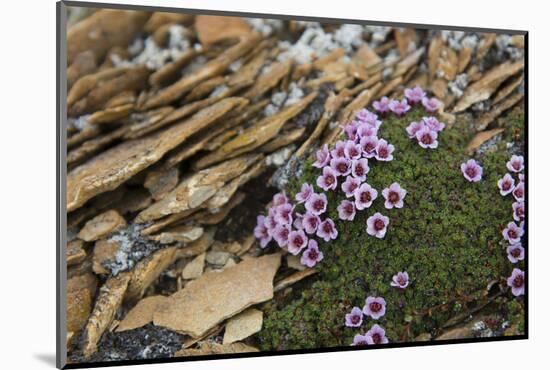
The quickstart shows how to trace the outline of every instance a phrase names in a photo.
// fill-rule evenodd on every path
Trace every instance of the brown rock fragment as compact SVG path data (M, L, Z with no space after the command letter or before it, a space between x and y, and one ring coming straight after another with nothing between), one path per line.
M97 240L117 230L126 225L125 219L115 210L110 210L100 214L89 221L88 221L80 231L78 237L83 240L88 242Z
M193 259L193 260L186 264L181 274L182 278L188 280L197 278L201 276L203 272L205 263L205 258L206 254L202 253Z
M170 296L168 303L160 308L154 315L154 324L189 334L194 337L198 337L219 323L253 305L273 298L273 278L280 265L280 254L272 254L261 257L248 259L221 272L210 272L191 282L182 290Z
M86 252L83 247L84 243L81 239L76 239L67 243L66 258L67 265L70 266L77 264L83 261L87 256Z
M92 309L92 304L95 294L97 286L97 278L91 273L85 273L68 279L67 284L67 331L75 333L79 331L83 328L87 321Z
M227 344L220 344L213 342L200 342L198 349L193 348L183 349L175 353L174 356L179 357L196 356L200 356L216 354L245 353L254 352L260 352L257 348L239 342L235 343Z
M97 274L108 274L109 272L103 265L106 261L114 261L116 252L118 251L120 247L119 243L110 241L109 240L101 239L96 242L94 247L93 254L93 271Z
M237 39L241 37L249 35L252 31L247 22L242 17L203 15L197 15L195 22L195 26L197 31L197 35L201 43L206 47L221 41Z
M263 321L263 312L254 308L250 308L230 319L227 322L223 339L223 343L224 345L233 343L245 339L261 330Z
M120 332L135 329L143 326L153 321L153 315L160 305L165 304L167 296L157 295L156 296L152 296L141 299L126 315L116 328L116 332Z

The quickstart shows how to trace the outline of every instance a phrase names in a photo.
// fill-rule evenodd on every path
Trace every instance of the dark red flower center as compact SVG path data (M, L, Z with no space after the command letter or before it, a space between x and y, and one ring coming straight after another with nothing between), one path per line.
M318 218L312 217L308 219L308 221L309 225L313 228L316 228L318 224L317 219Z
M293 240L293 244L297 246L301 246L302 245L304 241L302 237L300 235L296 235Z
M331 224L329 222L325 222L323 225L323 228L324 232L329 233L331 233L333 229Z
M330 175L326 175L328 176L325 176L325 181L327 185L331 185L334 184L335 180L334 176Z
M516 239L518 235L516 231L513 229L509 229L508 232L508 236L512 239Z
M366 191L361 193L360 198L361 202L366 203L370 202L371 200L372 199L369 191Z
M512 167L517 171L519 171L521 167L520 163L517 161L512 163Z
M366 345L368 344L365 340L361 340L357 342L356 341L356 345Z
M355 157L359 155L359 153L355 146L353 147L351 147L351 149L349 151L351 157Z
M287 239L289 234L289 233L288 229L284 228L280 231L279 235L284 239Z
M511 182L509 181L504 181L502 185L502 189L506 191L507 189L508 191L511 187Z
M519 198L522 198L524 194L523 189L520 187L519 187L514 191L514 195Z
M364 170L362 166L363 165L358 164L357 166L356 164L355 170L355 174L358 176L363 176L364 174Z
M308 252L308 257L313 260L316 260L318 257L319 253L314 249L310 249Z
M338 171L341 173L345 173L348 169L348 165L344 162L340 162L337 166Z
M319 199L320 200L316 200L313 205L315 210L317 211L321 211L322 210L324 206L324 202L323 201Z
M351 203L347 203L345 206L344 210L347 212L345 213L352 214L354 209L353 207L353 204Z
M471 167L468 167L466 170L466 175L467 173L468 177L473 178L476 176L476 172L475 168Z
M524 215L524 209L523 207L519 207L516 209L516 213L519 217L523 217Z
M405 277L401 276L399 276L397 280L398 280L399 285L403 286L406 285L407 281L406 281Z
M382 147L378 149L378 156L382 158L386 158L388 155L388 151L386 147Z
M380 303L376 302L371 302L369 308L370 306L370 310L375 313L379 312L382 308L382 305Z
M375 333L371 336L372 338L374 343L376 344L380 344L382 342L382 338L379 333Z
M431 135L428 133L426 133L422 135L421 140L422 143L428 145L433 143L433 139Z
M384 221L380 219L377 219L374 223L374 227L376 231L379 231L384 229L385 225Z
M515 248L511 250L511 255L516 258L520 256L521 252L519 248Z
M360 322L361 318L361 317L357 315L353 315L351 319L351 322L354 324L358 324Z
M374 143L370 142L367 142L364 147L364 150L368 153L372 153L370 152L374 151L375 147Z
M513 282L513 286L517 288L519 288L523 286L524 284L524 277L522 275L518 275L514 278Z
M399 195L398 193L394 191L390 191L388 197L388 199L391 203L395 203L399 201Z

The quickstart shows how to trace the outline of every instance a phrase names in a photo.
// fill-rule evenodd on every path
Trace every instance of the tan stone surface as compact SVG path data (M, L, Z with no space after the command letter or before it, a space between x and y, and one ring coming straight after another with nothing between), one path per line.
M85 273L82 275L78 275L67 280L67 331L72 332L77 332L85 326L92 309L92 303L94 298L97 285L97 279L92 273Z
M240 353L256 352L260 352L257 348L247 345L243 343L234 343L225 345L212 342L201 342L199 348L195 349L196 348L183 349L175 353L175 357L198 356L217 354Z
M204 231L202 227L195 226L191 225L181 225L169 229L157 235L149 237L154 240L158 241L163 244L170 244L178 242L183 243L189 243L194 241L201 237Z
M116 328L117 333L118 332L135 329L143 326L153 321L153 314L161 304L165 303L167 299L167 296L155 295L157 296L152 296L141 299L126 315Z
M187 280L199 278L203 273L205 263L205 259L206 253L202 253L193 259L193 260L186 264L182 271L181 275L183 279L187 279Z
M263 312L254 308L250 308L230 319L227 322L223 339L223 344L230 344L245 339L261 330L263 321Z
M271 299L273 295L273 278L280 265L280 254L273 254L261 257L249 259L240 263L221 272L210 272L191 282L183 289L169 297L169 301L154 314L154 324L189 334L194 337L198 337L219 323L253 305Z
M207 47L212 44L225 40L229 40L241 37L250 34L252 30L246 21L240 17L224 16L202 15L197 15L195 22L195 26L197 31L197 35L201 43L202 44Z
M78 237L83 240L88 242L97 240L108 235L126 225L125 219L115 210L110 210L100 214L87 222L79 232Z
M119 249L120 246L118 242L113 242L105 239L101 239L96 242L94 246L93 253L93 271L97 274L107 274L110 272L102 265L108 261L113 261L115 258L115 254Z
M83 247L84 243L81 239L76 239L67 243L67 247L66 254L67 265L70 266L77 264L81 262L85 259L87 254Z

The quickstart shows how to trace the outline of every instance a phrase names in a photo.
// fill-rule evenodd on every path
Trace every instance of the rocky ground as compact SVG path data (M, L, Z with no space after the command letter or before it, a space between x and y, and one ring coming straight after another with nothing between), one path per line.
M498 193L497 182L505 173L509 156L524 154L524 36L482 33L189 15L170 13L72 8L68 16L67 243L67 347L70 362L111 361L350 345L355 335L371 327L366 324L354 331L343 324L351 308L363 304L367 295L384 295L388 303L387 315L379 321L392 343L524 334L524 299L511 294L506 281L514 266L507 259L501 232L511 219L512 203ZM391 214L391 230L380 241L365 234L366 213L349 222L336 221L337 240L319 243L325 258L312 269L272 241L262 249L253 232L259 214L265 214L275 194L282 191L292 200L304 182L314 184L320 170L312 166L318 149L344 137L343 127L362 109L385 96L402 100L404 89L419 86L442 103L434 114L445 125L436 150L423 150L406 136L405 127L426 115L420 106L414 107L404 117L384 116L379 133L396 146L394 162L372 163L368 183L381 190L395 180L409 190L404 209ZM472 186L463 179L459 165L471 157L483 164L485 178ZM390 288L391 275L405 268L411 273L411 286L404 291ZM330 196L328 214L337 221L340 195ZM381 202L372 208L384 213Z

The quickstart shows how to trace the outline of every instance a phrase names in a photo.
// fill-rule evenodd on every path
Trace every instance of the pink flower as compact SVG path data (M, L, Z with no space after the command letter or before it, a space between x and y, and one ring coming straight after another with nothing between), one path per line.
M512 293L515 297L520 296L524 294L524 272L518 268L514 268L511 275L507 280L507 284L510 288L511 286Z
M368 160L364 158L360 158L362 159L356 159L352 161L352 168L351 172L352 176L357 178L363 181L365 180L370 169L368 165Z
M285 194L283 193L278 193L274 195L273 200L273 207L275 207L288 203L289 201Z
M393 160L393 156L392 154L394 150L395 149L393 145L388 143L385 139L379 139L376 150L376 153L375 158L380 161L389 161Z
M294 206L289 203L286 203L275 207L275 219L279 224L284 225L291 225L293 220L293 216Z
M519 261L524 260L524 249L521 244L514 244L516 245L511 245L507 247L507 255L510 262L515 264Z
M497 183L498 187L500 190L500 195L505 196L513 191L515 187L515 181L511 175L507 173L503 178L499 179Z
M524 160L523 156L512 155L511 159L508 161L506 165L509 171L515 172L517 173L521 172L524 168Z
M336 142L334 149L333 148L330 152L332 157L332 159L339 158L345 158L345 150L344 152L345 146L345 142L340 140Z
M483 168L479 165L478 165L476 161L472 159L471 159L466 162L461 164L461 169L464 177L470 182L477 182L481 180L483 172Z
M348 327L360 327L362 323L363 319L363 315L362 310L358 307L353 307L353 308L350 313L345 315L345 325Z
M358 122L354 121L353 121L344 126L344 130L346 134L347 139L350 140L355 141L357 137Z
M381 344L386 344L389 342L385 334L385 330L377 324L375 324L365 335L367 342L370 345Z
M431 113L435 112L440 108L441 104L441 103L438 99L434 98L423 97L422 102L423 107L424 105L425 110Z
M518 174L519 181L521 182L525 182L525 178L524 174L520 173L521 174Z
M291 254L296 255L300 253L307 245L308 241L308 239L304 232L301 230L297 231L291 231L288 237L288 247L287 245L288 250Z
M416 133L425 127L425 126L424 122L420 121L420 122L413 121L407 126L406 131L408 135L409 138L416 138Z
M346 220L353 221L356 213L355 204L352 202L348 200L343 200L337 208L338 213L341 220Z
M362 210L370 207L375 199L376 199L378 194L377 190L373 188L368 184L364 183L358 188L354 191L355 205L357 210Z
M257 216L257 224L255 228L254 229L254 234L257 239L259 239L261 248L265 248L272 238L268 231L267 227L265 225L265 216L261 215Z
M299 213L296 212L294 216L293 227L297 229L298 230L302 230L303 228L302 219L303 221L303 215Z
M351 161L344 157L341 157L337 158L333 158L330 162L330 166L334 171L337 176L345 176L351 173Z
M385 199L385 203L384 204L386 209L392 209L393 207L398 208L403 208L403 201L407 193L405 189L401 188L400 184L394 182L387 188L383 189L382 194Z
M445 124L441 122L439 122L437 118L432 116L428 116L430 117L423 117L422 122L428 127L432 130L437 132L441 132L444 128Z
M320 217L308 211L303 217L302 222L303 227L306 233L310 234L314 234L316 231L318 227L321 222Z
M321 238L325 240L327 242L331 240L332 239L336 239L338 235L334 222L329 218L327 218L319 224L316 235Z
M426 95L426 94L423 90L423 89L418 86L417 86L413 88L408 88L404 90L404 94L409 103L414 104L420 103L422 100Z
M344 153L346 158L350 160L357 159L361 157L362 153L362 149L360 145L355 143L355 142L350 140L346 142L344 149Z
M360 140L362 138L376 136L378 132L378 129L368 124L363 123L358 126L357 132L357 136Z
M374 113L371 112L367 109L361 109L356 115L356 119L360 122L365 123L377 129L379 128L382 122L378 120L378 116Z
M299 205L300 204L306 202L309 198L314 192L314 187L307 183L303 183L301 187L301 191L296 194L295 198Z
M319 262L324 258L323 253L319 250L317 242L313 239L310 239L308 243L308 248L304 252L300 260L301 264L311 268L315 266Z
M390 110L398 116L403 116L406 112L410 110L410 105L408 104L406 99L404 99L400 101L396 100L392 100L389 104L389 106Z
M287 245L289 236L291 230L289 225L277 225L274 230L273 237L280 247L283 247Z
M331 158L330 157L330 153L328 149L328 145L326 143L323 147L316 152L316 160L313 164L314 167L318 168L322 168L328 164Z
M385 236L389 222L389 217L385 216L378 212L371 216L367 220L367 233L372 236L374 236L381 239Z
M361 180L357 178L350 176L348 176L342 185L342 189L348 198L354 196L354 193L357 188L361 185Z
M416 137L420 146L424 148L436 149L438 146L437 136L438 136L436 131L432 131L429 127L425 127L416 132Z
M371 318L376 320L384 316L386 309L386 302L383 297L379 297L369 296L366 300L366 304L363 309L363 313L367 316L370 316Z
M324 167L321 175L317 178L316 182L319 187L326 191L336 189L337 185L337 177L338 175L336 171L335 171L330 167ZM331 162L335 160L334 158ZM311 194L310 197L311 199Z
M354 336L353 343L350 345L355 346L365 346L369 344L368 341L369 338L365 335L362 335L358 334Z
M327 205L327 199L325 194L323 193L319 194L315 193L314 194L313 193L305 204L305 206L306 210L317 216L322 214L326 211Z
M513 216L514 220L519 222L520 221L524 220L525 216L524 201L519 201L521 202L514 202L512 206L513 208Z
M386 113L390 111L389 102L390 104L390 99L386 96L384 96L378 101L373 102L373 106L375 110L382 114Z
M509 222L507 226L502 232L502 234L505 240L506 240L511 244L515 244L519 243L524 233L523 227L518 226L513 222Z
M264 223L267 229L268 233L272 236L274 235L275 228L279 225L275 217L275 210L272 208L270 208L268 216L265 219Z
M517 186L515 188L512 193L514 197L517 201L524 201L524 182L519 182Z
M401 289L405 289L409 284L409 277L408 273L406 271L402 272L399 272L395 275L392 278L392 282L389 284L392 286Z
M378 138L375 136L365 136L367 137L362 137L360 140L360 145L362 148L362 152L364 157L367 158L372 158L376 156L376 149L378 145Z

